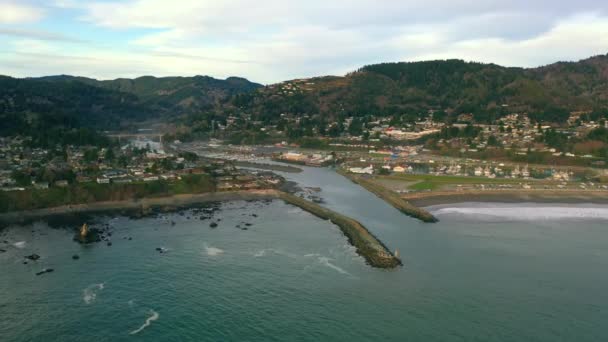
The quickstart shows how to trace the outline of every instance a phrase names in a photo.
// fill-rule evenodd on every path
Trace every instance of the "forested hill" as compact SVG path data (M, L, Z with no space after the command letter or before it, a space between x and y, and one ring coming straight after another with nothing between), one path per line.
M527 111L551 121L565 120L564 116L569 111L605 108L608 103L608 56L598 56L577 62L562 62L543 67L531 69L502 67L494 64L471 63L460 60L417 62L388 63L366 66L343 77L326 77L289 81L269 86L252 93L236 97L235 104L264 119L270 119L282 113L301 114L318 114L331 118L341 114L346 116L379 115L415 115L430 109L442 109L455 114L464 113L473 113L478 121L489 121L505 113L516 111Z
M137 96L141 103L157 111L166 112L191 113L215 109L223 104L236 94L247 93L262 87L262 85L251 82L246 79L237 77L230 77L225 80L216 79L208 76L180 77L167 77L159 78L151 76L146 76L133 79L127 79L123 78L114 80L100 81L88 78L65 76L55 76L42 78L49 81L59 81L74 80L109 90L132 94Z
M32 136L37 140L55 142L59 137L48 137L49 134L60 135L72 130L86 128L98 130L115 129L137 121L152 119L166 119L183 114L197 113L201 111L217 109L237 94L253 91L262 86L240 78L231 78L220 80L205 76L160 78L150 77L104 81L72 76L59 76L19 79L0 75L0 135L9 135L20 134Z

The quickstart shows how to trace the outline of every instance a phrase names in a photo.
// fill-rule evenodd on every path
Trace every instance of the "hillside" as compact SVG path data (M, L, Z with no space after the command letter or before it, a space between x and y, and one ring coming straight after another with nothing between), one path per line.
M56 76L37 78L17 79L0 75L0 119L3 123L0 129L0 135L22 134L32 136L45 134L44 130L58 130L62 131L82 128L103 129L116 129L137 121L152 119L165 119L183 114L195 113L200 111L216 109L236 94L253 91L261 86L240 78L231 78L220 80L205 76L156 78L152 77L142 77L135 79L120 79L109 81L99 81L87 78L68 76Z
M156 112L177 114L194 112L214 109L220 106L236 94L247 93L262 87L262 85L251 82L243 78L231 77L224 80L217 79L207 76L181 77L167 77L159 78L151 76L145 76L133 79L120 78L120 79L100 81L93 79L69 76L54 76L42 78L44 80L57 82L76 81L112 91L131 94L137 96L139 103Z
M493 64L470 63L459 60L389 63L366 66L343 77L329 77L295 80L268 86L254 93L238 97L234 103L263 120L277 117L280 113L303 114L319 114L323 117L333 118L341 114L348 116L417 114L432 109L442 109L452 113L473 113L478 121L490 121L494 118L511 111L521 111L538 112L542 116L557 109L571 111L605 107L608 103L608 56L598 56L577 62L562 62L543 67L530 69L504 67Z

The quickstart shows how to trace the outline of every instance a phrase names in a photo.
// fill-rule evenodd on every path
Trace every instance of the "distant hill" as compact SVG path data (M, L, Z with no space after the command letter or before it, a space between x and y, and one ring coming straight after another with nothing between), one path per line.
M532 69L502 67L494 64L471 63L460 60L447 60L419 62L386 63L366 66L343 77L322 77L289 81L265 87L256 92L236 97L235 104L263 119L274 117L282 113L300 114L320 114L324 117L332 118L342 114L347 116L376 115L399 115L424 112L429 109L442 109L457 113L473 113L478 120L489 121L498 116L512 111L549 112L553 111L590 110L608 106L608 54L576 62L563 62Z
M159 78L151 76L146 76L133 79L120 79L101 81L82 77L64 76L41 77L41 80L59 82L76 81L112 91L136 95L140 104L155 112L179 114L214 109L223 104L233 96L238 94L251 92L263 86L243 78L231 77L224 80L217 79L207 76L181 77L167 77Z
M45 134L44 130L65 130L85 128L100 129L115 129L134 122L151 119L164 119L174 116L219 108L234 95L253 91L262 86L234 76L225 80L220 80L205 76L156 78L152 77L142 77L135 79L120 79L108 81L100 81L87 78L61 75L48 77L19 79L0 75L0 135L24 134L29 136Z
M252 114L255 119L276 122L284 112L295 116L307 115L320 118L322 123L339 117L371 115L382 116L396 115L413 119L430 109L446 111L448 118L464 113L472 113L478 122L489 122L506 113L528 111L536 120L560 122L566 119L570 111L608 108L608 54L574 62L561 62L538 68L509 68L491 64L474 63L457 60L387 63L366 66L344 76L328 76L288 81L265 87L242 78L233 77L221 80L206 76L157 78L151 76L103 81L88 78L62 75L49 77L20 79L0 76L0 134L48 135L39 138L49 144L58 140L48 136L49 132L54 136L83 128L102 129L114 129L139 121L152 119L164 120L187 114L203 117L207 121L237 113ZM201 130L211 127L207 124Z

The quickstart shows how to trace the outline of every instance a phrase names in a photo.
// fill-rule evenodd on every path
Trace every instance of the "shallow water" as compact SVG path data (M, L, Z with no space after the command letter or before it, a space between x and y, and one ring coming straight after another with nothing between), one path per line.
M442 219L438 224L422 224L403 215L349 181L325 169L305 169L305 173L285 175L307 186L321 186L326 206L359 220L392 249L399 249L405 267L390 271L374 269L365 264L334 225L281 202L226 202L216 217L222 219L215 230L189 212L135 220L122 217L98 219L113 226L112 247L101 244L83 247L73 242L71 230L50 228L44 223L21 227L12 227L0 233L0 267L0 340L13 341L232 340L267 341L271 340L334 341L394 340L447 341L600 341L608 338L604 323L608 321L608 273L608 223L601 214L588 219L586 211L608 210L606 206L505 205L463 204L430 208ZM22 256L37 252L42 258L24 265ZM55 268L53 273L34 276L43 268ZM247 231L235 228L252 222ZM79 260L71 260L73 254L81 255Z

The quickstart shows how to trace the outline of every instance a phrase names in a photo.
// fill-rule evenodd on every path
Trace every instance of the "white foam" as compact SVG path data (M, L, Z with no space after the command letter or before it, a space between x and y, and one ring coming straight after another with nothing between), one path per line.
M93 284L89 286L83 290L83 300L87 305L93 303L96 299L97 295L97 291L98 292L104 289L104 284L102 283L98 283L100 284Z
M305 257L318 257L322 255L315 253L311 253L313 254L307 254L303 256Z
M447 215L453 215L493 220L497 219L515 221L533 221L574 220L586 219L599 220L608 220L608 207L582 206L573 207L573 206L524 206L503 205L485 206L475 207L446 207L435 210L434 214L438 216Z
M253 256L257 258L258 257L262 257L266 255L266 250L264 249L262 250L261 250L253 254Z
M144 324L139 328L130 332L130 335L134 335L144 330L146 327L150 326L152 322L158 320L159 316L159 314L153 310L150 310L150 312L151 316L147 318Z
M22 249L26 246L26 241L19 241L21 242L17 242L12 245L17 248Z
M292 253L286 252L284 250L280 249L269 248L267 249L260 250L254 253L253 256L257 258L267 256L272 254L277 255L285 256L291 258L298 258L298 256Z
M224 250L215 247L211 247L206 244L205 245L205 250L207 255L210 256L216 256L220 255L224 253Z
M330 259L326 257L319 256L318 259L321 264L335 270L340 273L343 274L349 274L348 272L341 268L333 264L329 261Z

